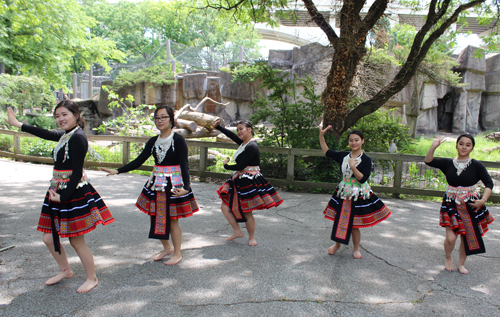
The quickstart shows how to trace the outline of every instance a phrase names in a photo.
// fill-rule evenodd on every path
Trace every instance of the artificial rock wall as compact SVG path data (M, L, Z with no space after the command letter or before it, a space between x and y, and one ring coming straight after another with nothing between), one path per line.
M424 80L416 75L405 88L390 99L382 108L389 109L396 109L395 115L401 117L403 123L408 124L413 135L444 131L456 133L467 132L476 134L480 130L500 130L500 54L494 54L479 58L473 58L477 48L470 46L463 50L457 58L459 65L455 70L461 73L463 87L452 87ZM254 111L251 106L257 98L259 93L265 96L268 92L260 87L261 81L249 83L233 83L231 74L224 72L200 72L178 75L176 84L157 86L146 83L120 89L117 94L123 99L129 94L134 96L135 104L168 105L177 110L187 103L196 106L203 98L209 97L228 106L222 106L209 101L205 103L202 111L220 116L228 122L249 118ZM316 84L316 93L320 94L326 86L326 79L331 66L332 48L314 44L310 44L290 50L270 50L268 64L303 79L308 74ZM120 109L109 110L107 95L102 89L97 108L100 118L104 120L122 114ZM397 69L391 66L379 69L380 84L387 84L397 74ZM361 90L369 88L361 86Z

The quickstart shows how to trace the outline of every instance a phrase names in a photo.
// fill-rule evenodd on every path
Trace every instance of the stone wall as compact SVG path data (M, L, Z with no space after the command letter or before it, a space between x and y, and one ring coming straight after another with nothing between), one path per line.
M479 59L474 57L477 48L470 46L463 50L457 59L459 65L455 70L461 73L463 87L450 87L438 83L428 82L417 76L402 90L391 98L382 108L387 109L396 109L393 115L401 117L402 122L409 125L412 135L434 133L445 131L456 133L466 132L475 133L481 130L500 130L500 54L493 54ZM196 105L207 96L218 102L227 103L226 108L209 101L205 103L202 111L220 116L227 122L249 118L254 111L251 106L257 98L259 93L264 96L268 94L267 90L260 87L262 81L247 83L232 83L232 74L225 72L199 72L177 75L175 84L158 86L145 83L121 89L117 93L124 99L129 93L135 97L135 104L168 105L177 110L185 104ZM318 44L310 44L290 50L270 50L268 64L275 68L282 69L300 78L309 75L316 84L315 89L319 95L325 88L327 75L331 67L332 49ZM107 95L102 89L96 111L103 120L121 115L121 109L109 110ZM389 66L380 68L381 76L378 85L384 86L394 77L399 69ZM368 91L370 87L364 87L359 81L360 91ZM299 83L298 88L299 94L302 88Z

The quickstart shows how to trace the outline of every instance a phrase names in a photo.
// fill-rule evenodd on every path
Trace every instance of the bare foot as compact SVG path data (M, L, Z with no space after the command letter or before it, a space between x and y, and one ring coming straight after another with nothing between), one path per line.
M56 276L49 279L45 282L48 285L52 285L57 283L64 279L73 277L73 273L71 269L70 268L66 268L68 269L63 270L57 275Z
M329 255L333 255L337 252L340 247L340 243L339 245L338 243L328 248L328 253Z
M362 257L362 255L359 250L358 251L354 251L353 253L353 257L356 259L361 259Z
M469 272L463 265L459 265L458 267L458 271L462 274L468 274Z
M80 286L77 290L78 293L84 293L89 291L98 285L98 281L97 278L95 280L91 279L86 279L85 283Z
M249 239L249 246L256 246L257 244L256 239Z
M454 270L454 268L453 259L446 259L445 269L448 271L453 272Z
M166 265L175 265L181 261L182 259L182 257L180 256L174 256L176 255L172 256L169 260L164 263Z
M170 250L164 250L162 251L154 257L154 261L158 261L163 259L164 257L173 253L174 252L173 248L168 249Z
M226 239L226 241L231 241L235 239L244 237L244 236L243 232L238 232L240 233L235 233L231 236Z

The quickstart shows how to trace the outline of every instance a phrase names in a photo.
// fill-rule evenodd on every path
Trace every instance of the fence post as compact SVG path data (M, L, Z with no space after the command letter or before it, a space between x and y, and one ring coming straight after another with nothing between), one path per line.
M130 160L130 142L126 141L123 141L122 144L122 162L123 164L127 164Z
M290 152L287 156L287 178L286 176L287 182L289 182L290 183L294 181L294 159L295 155L293 154L293 150L290 150Z
M15 157L14 159L17 161L18 160L17 155L21 154L20 153L20 138L17 132L15 132L13 138L13 149Z
M400 198L400 190L402 186L402 167L403 163L400 157L396 157L398 158L396 161L394 173L394 181L393 185L395 189L396 187L396 193L393 194L393 197L396 198Z
M200 163L199 167L200 171L200 182L205 182L207 177L203 176L206 171L208 154L208 148L207 146L203 144L204 145L200 145Z

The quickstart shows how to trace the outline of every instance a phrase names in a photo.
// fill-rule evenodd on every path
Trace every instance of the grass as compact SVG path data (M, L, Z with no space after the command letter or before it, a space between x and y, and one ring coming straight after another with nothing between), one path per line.
M478 160L500 162L500 150L497 150L489 152L483 151L486 149L492 148L500 145L500 142L485 138L488 133L480 134L475 137L475 146L473 151L470 155L471 158ZM427 153L434 139L435 138L428 138L420 137L414 141L416 142L411 145L409 150L404 153L405 154L421 155L425 156ZM435 157L444 157L453 158L457 156L456 145L456 141L450 139L437 148L434 154Z

